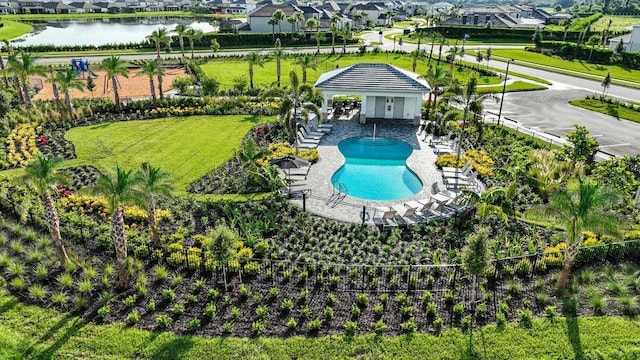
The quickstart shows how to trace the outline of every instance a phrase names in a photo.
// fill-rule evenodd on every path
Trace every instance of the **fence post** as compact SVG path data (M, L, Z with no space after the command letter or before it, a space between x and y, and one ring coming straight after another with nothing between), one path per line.
M302 192L302 208L303 212L306 211L306 193L304 192Z
M362 212L362 225L364 225L366 220L365 221L366 207L367 206L363 205Z
M407 284L407 292L408 292L411 286L410 282L412 266L413 265L409 265L408 267L409 271L408 271L406 280Z
M184 249L183 251L185 255L185 261L187 269L189 268L189 262L188 253L188 249Z
M535 273L535 269L537 261L539 254L539 252L537 252L536 251L535 256L533 259L532 267L530 277L533 277L534 273Z

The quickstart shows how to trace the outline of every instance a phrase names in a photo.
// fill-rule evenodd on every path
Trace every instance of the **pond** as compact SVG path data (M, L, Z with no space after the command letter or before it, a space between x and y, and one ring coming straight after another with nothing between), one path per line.
M184 24L201 30L205 33L215 31L219 28L205 19L163 18L128 18L126 19L92 19L38 22L32 22L35 28L45 28L38 32L26 35L14 40L14 46L47 45L63 46L86 45L96 45L138 43L145 40L145 36L149 35L159 27L164 27L171 31L178 24ZM188 48L188 42L186 38L185 43Z

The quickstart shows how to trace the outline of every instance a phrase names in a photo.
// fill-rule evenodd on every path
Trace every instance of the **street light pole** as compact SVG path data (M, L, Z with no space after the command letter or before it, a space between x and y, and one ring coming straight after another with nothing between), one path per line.
M507 62L506 70L505 74L505 78L503 86L502 93L499 110L498 117L497 125L500 125L500 122L503 105L504 95L506 90L506 86L508 77L509 67L510 63L514 61L514 59L509 59Z

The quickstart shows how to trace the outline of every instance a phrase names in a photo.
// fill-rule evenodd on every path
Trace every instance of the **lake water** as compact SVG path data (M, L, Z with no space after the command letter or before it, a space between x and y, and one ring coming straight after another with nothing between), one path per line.
M21 37L24 41L16 41L14 46L44 45L50 44L58 46L73 45L97 45L135 43L141 42L157 28L162 27L172 30L180 23L199 29L206 33L218 30L218 27L205 20L188 19L144 18L142 19L100 19L45 22L33 22L34 27L40 27L44 26L44 30ZM185 44L188 48L188 41L185 37Z

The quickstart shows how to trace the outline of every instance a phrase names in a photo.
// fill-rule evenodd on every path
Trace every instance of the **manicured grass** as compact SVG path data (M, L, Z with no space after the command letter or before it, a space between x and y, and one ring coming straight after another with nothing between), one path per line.
M526 62L534 64L543 65L545 70L574 74L579 73L583 77L602 79L609 71L613 81L622 80L630 82L640 86L640 70L632 70L613 65L599 65L575 60L571 61L547 56L537 53L523 50L507 49L494 49L492 52L494 57L500 57L506 59L512 58L517 62ZM527 63L523 65L529 66Z
M545 87L540 85L534 84L527 82L517 80L510 84L508 84L505 90L507 92L530 91L541 90L548 89ZM497 86L478 87L478 93L499 93L502 91L503 85L495 85Z
M640 111L635 111L615 104L611 104L595 99L586 99L582 98L572 100L568 103L572 105L588 110L610 115L615 118L628 120L636 122L640 122Z
M126 18L149 17L181 17L185 18L202 17L214 17L214 14L198 14L188 11L166 11L164 12L146 12L124 13L110 14L112 13L91 13L69 14L18 14L2 15L2 19L17 20L58 20L81 19L114 18ZM232 17L227 15L218 15L222 17Z
M69 130L65 137L74 144L78 158L64 162L63 166L93 165L102 172L113 172L116 164L125 169L137 169L143 161L147 161L171 173L177 192L183 192L188 184L227 161L240 144L242 139L254 124L266 121L270 118L241 115L235 116L196 116L110 123L92 126L79 127Z
M15 21L6 20L5 18L0 21L5 25L0 28L0 40L8 40L24 35L33 31L33 27L31 25Z
M599 19L599 20L592 24L591 31L605 31L607 27L609 20L613 20L609 29L610 32L629 31L631 30L631 26L640 23L640 17L636 16L627 16L605 15Z
M504 44L513 45L517 45L528 46L533 44L531 42L523 41L522 39L500 38L485 38L481 39L468 39L465 43L465 45L486 45L497 44L506 45ZM394 36L396 37L396 42L401 36L404 43L417 44L417 38L414 37L412 32L412 36L408 35L398 34L388 34L383 36L389 40L393 40ZM452 46L457 43L460 46L462 46L462 40L455 38L447 38ZM429 50L431 45L428 38L428 31L425 36L422 40L420 44L427 44ZM435 44L434 51L437 51L439 45Z
M412 60L405 54L392 54L384 53L376 54L368 53L364 55L319 55L317 61L317 70L307 69L307 82L313 84L322 73L334 69L338 66L343 67L358 63L388 63L411 71ZM216 78L221 84L223 89L230 88L233 84L233 80L238 77L245 77L248 81L248 63L243 58L216 58L201 66L203 70L208 76ZM254 67L254 81L257 86L267 86L276 82L276 61L270 60L262 67ZM299 66L294 65L294 57L288 57L282 61L281 71L282 75L281 81L283 85L288 85L289 79L289 73L292 69L296 70L301 79L301 71ZM475 72L457 67L454 71L456 77L463 81ZM480 77L477 82L481 85L498 84L501 80L497 77ZM416 68L416 73L423 74L428 70L426 61L420 61Z
M9 359L93 358L98 359L204 359L213 357L223 359L323 359L366 358L387 359L454 359L467 358L470 337L457 330L446 331L440 337L419 333L412 336L384 337L371 335L350 337L339 336L272 338L259 338L253 339L226 337L207 338L198 336L178 336L171 333L154 333L118 325L97 325L66 314L60 314L53 310L24 305L7 295L0 295L0 358ZM561 359L599 356L596 358L636 358L640 353L640 320L612 317L588 317L576 319L534 320L532 329L526 329L516 324L508 324L504 330L490 325L474 333L473 340L474 351L484 359Z

